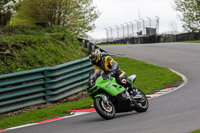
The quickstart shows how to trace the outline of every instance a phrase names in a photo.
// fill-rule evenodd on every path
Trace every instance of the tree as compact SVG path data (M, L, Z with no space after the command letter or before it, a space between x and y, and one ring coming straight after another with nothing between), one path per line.
M191 32L200 32L200 0L174 0L175 2L175 10L181 12L181 15L178 15L179 19L183 22L183 27L186 31Z
M52 24L57 25L61 25L65 26L68 30L77 35L80 37L82 37L86 35L85 33L95 28L95 26L93 23L98 17L100 13L99 12L96 8L96 7L92 5L92 0L22 0L18 2L21 6L21 7L17 12L17 13L12 19L10 24L12 25L25 24L29 24L44 23L49 22Z
M16 3L16 0L1 0L0 3L0 12L2 12L12 9L12 3Z
M69 30L72 31L73 31L74 34L79 34L83 36L84 34L85 33L94 29L95 27L95 25L91 22L93 22L98 18L99 14L99 12L97 11L95 6L92 6L92 0L65 0L64 6L62 7L64 12L63 13L60 17L62 26L63 25L66 25ZM73 11L74 10L76 11Z
M1 0L0 3L0 26L2 26L6 25L9 20L10 20L12 13L13 8L12 4L16 2L16 0Z

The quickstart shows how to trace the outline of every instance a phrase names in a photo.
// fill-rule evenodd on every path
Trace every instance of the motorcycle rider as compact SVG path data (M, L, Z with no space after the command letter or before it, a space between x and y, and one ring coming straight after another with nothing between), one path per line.
M105 75L104 80L108 79L112 77L115 77L118 84L122 85L123 86L129 90L134 90L131 92L133 96L134 94L134 98L140 98L140 95L137 95L137 92L135 88L127 77L126 73L123 71L118 67L118 63L111 58L113 57L107 56L103 56L99 49L95 49L94 52L93 50L89 56L91 61L94 66L94 69L97 70L103 70L103 71L106 76Z

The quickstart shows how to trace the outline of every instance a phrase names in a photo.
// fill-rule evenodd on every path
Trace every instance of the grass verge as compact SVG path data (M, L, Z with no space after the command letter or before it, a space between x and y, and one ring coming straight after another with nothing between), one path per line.
M200 129L196 130L190 133L200 133Z
M118 63L120 68L125 71L128 75L136 74L137 75L137 79L135 83L135 87L136 86L142 90L147 94L165 87L168 85L172 84L175 82L181 81L181 78L166 68L161 67L157 66L147 63L139 61L138 61L134 59L123 57L113 57ZM32 111L27 113L21 114L8 118L4 118L0 120L0 129L3 129L15 126L17 126L25 124L37 122L53 118L58 117L69 115L68 110L87 108L91 106L94 102L88 97L81 100L74 102L70 102L43 109Z
M11 26L0 29L0 74L4 74L22 71L38 68L44 67L53 66L67 62L87 56L87 52L86 50L72 33L66 31L66 29L61 26L54 26L50 28L44 28L36 26Z
M176 43L200 43L200 40L195 40L191 41L182 41Z
M135 86L139 88L146 94L148 94L156 91L157 90L175 85L175 83L179 82L183 79L177 75L169 70L169 69L151 64L143 62L133 59L125 57L113 57L118 63L120 68L126 72L128 76L129 75L135 74L137 75L137 79L135 83Z
M47 108L39 110L29 112L22 114L17 115L12 117L6 118L0 120L0 129L3 129L15 126L17 126L30 123L38 122L44 120L50 119L52 118L64 116L69 115L68 112L68 110L84 108L88 108L93 104L92 100L88 97L78 101L70 102L62 104Z

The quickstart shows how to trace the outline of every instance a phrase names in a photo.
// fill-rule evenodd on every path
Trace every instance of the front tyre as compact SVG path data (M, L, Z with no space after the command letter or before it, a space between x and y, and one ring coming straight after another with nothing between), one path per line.
M111 119L115 117L116 111L114 106L112 102L110 101L109 100L109 105L103 102L103 99L100 97L98 97L94 99L94 106L98 114L103 118L109 120L107 119Z
M135 111L140 112L144 112L148 109L149 105L148 99L147 98L145 94L139 89L137 89L137 90L140 96L141 94L142 98L135 101Z

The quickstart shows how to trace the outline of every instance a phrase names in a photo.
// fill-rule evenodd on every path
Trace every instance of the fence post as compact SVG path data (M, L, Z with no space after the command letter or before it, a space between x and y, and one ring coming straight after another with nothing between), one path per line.
M82 41L82 45L85 49L86 47L86 43L85 45L86 41L86 40L83 39Z
M46 103L51 103L49 102L50 100L48 94L50 92L52 91L50 90L48 90L48 81L52 80L47 76L48 74L48 68L49 70L48 66L44 71L45 81L45 99Z
M87 47L89 54L91 51L90 46L90 42L87 42Z
M95 49L95 45L92 45L91 50L94 51Z

